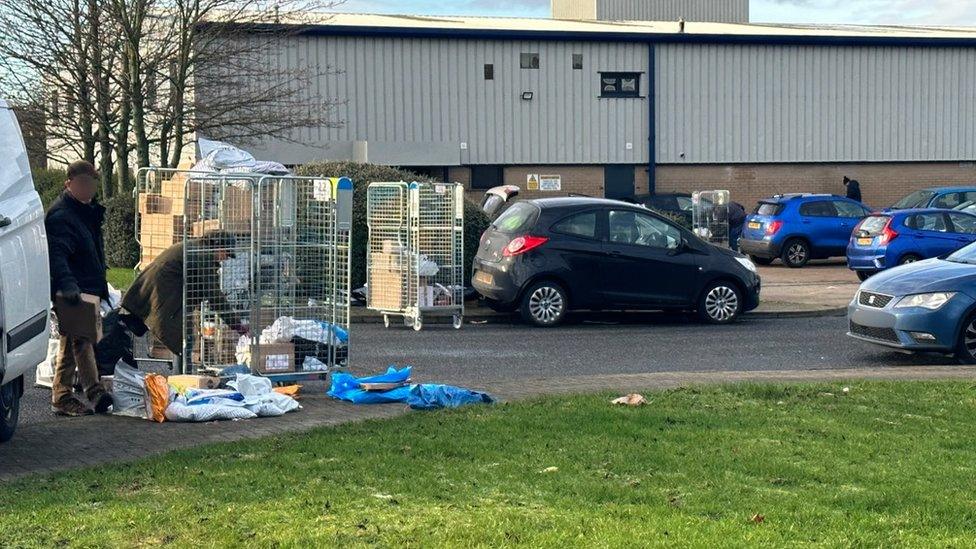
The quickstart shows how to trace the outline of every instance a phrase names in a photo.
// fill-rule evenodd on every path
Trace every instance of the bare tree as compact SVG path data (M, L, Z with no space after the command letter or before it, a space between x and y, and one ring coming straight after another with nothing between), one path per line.
M341 2L317 0L0 0L0 92L40 109L48 123L51 159L63 163L79 157L99 164L104 196L127 189L132 156L138 166L150 166L156 157L162 165L176 166L192 136L199 135L242 141L268 136L286 139L295 128L340 125L333 117L335 101L312 94L314 80L336 69L311 63L300 66L282 66L272 61L289 41L323 18L322 11ZM117 188L110 187L114 172L119 175Z

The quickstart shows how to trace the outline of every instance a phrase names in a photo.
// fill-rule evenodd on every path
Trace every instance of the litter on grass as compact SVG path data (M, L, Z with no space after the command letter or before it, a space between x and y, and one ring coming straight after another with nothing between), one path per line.
M328 396L357 404L367 404L401 402L408 404L412 409L427 409L454 408L470 404L491 403L495 400L488 394L459 387L437 384L409 384L412 367L408 366L398 370L395 366L390 366L386 372L380 375L357 378L350 374L336 372L332 374L331 387ZM393 388L386 390L367 390L367 388L375 389L380 384L390 384Z
M613 405L623 405L635 407L645 405L649 402L640 394L629 394L610 401Z

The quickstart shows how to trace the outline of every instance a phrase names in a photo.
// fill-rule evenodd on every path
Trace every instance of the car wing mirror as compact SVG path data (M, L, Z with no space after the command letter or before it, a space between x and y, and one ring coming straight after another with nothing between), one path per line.
M686 239L682 237L675 247L668 250L668 255L675 256L687 252L690 248L688 243Z

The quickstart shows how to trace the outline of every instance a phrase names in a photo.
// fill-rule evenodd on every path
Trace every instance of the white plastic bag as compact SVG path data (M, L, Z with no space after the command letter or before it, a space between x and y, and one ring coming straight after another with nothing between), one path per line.
M249 397L259 396L273 392L271 382L268 378L256 376L248 374L237 374L236 379L228 382L227 385L233 388L245 397L245 401Z
M203 422L219 420L250 419L258 416L245 406L233 406L218 404L187 405L184 397L178 397L166 409L165 414L166 420L177 422Z
M145 386L145 378L146 374L128 365L120 359L116 366L113 381L113 414L144 419L148 419L147 408L147 402Z

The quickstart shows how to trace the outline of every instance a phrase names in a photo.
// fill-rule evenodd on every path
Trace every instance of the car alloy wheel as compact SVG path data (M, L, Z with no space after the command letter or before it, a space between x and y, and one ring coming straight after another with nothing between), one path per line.
M801 242L796 242L791 244L787 252L787 256L791 264L802 264L806 260L807 252L805 247Z
M550 286L543 286L534 290L529 299L529 311L532 317L541 324L552 324L560 318L563 312L565 305L563 298L558 290Z
M963 350L966 355L962 357L967 363L976 363L976 317L973 317L967 325L963 337Z
M733 318L737 314L739 307L739 299L736 293L731 287L720 285L711 289L706 296L704 302L706 314L713 320L717 322L727 322Z

